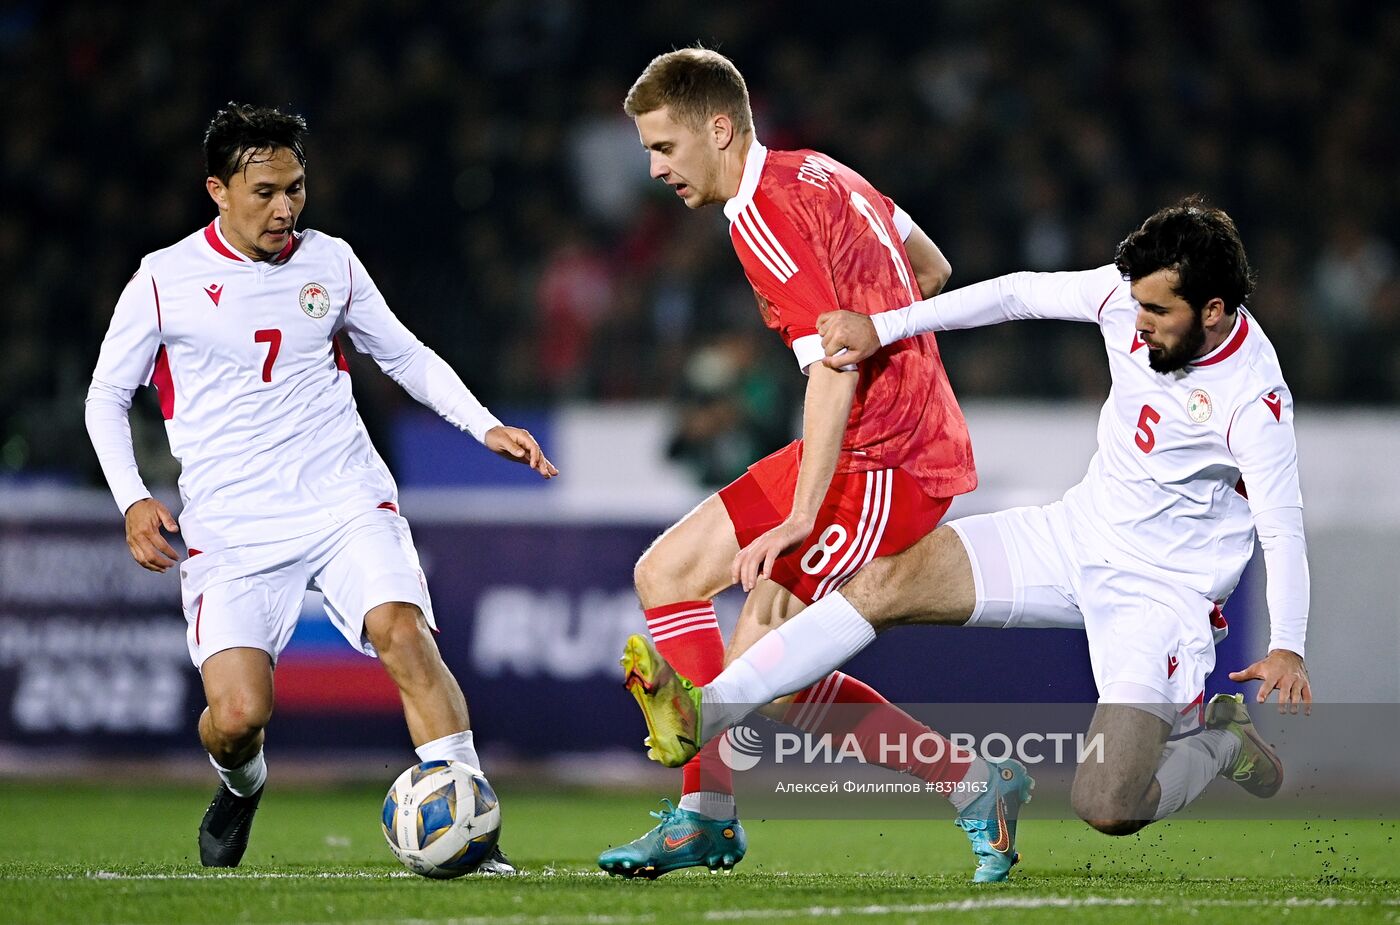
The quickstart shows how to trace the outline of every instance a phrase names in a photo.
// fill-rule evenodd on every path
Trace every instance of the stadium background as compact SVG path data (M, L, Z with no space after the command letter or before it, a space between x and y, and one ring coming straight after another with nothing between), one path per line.
M653 182L619 99L652 54L699 40L732 56L748 78L764 143L818 148L853 165L915 216L952 260L954 287L1012 270L1095 267L1149 211L1199 191L1235 215L1261 279L1252 305L1275 343L1295 394L1315 584L1310 660L1320 697L1336 702L1400 702L1400 612L1393 563L1400 552L1400 507L1391 472L1400 446L1400 171L1400 122L1388 95L1400 69L1400 10L1375 3L862 3L859 23L800 4L351 3L325 5L10 3L0 13L0 292L0 775L79 767L107 755L206 776L191 734L201 697L185 653L175 583L135 568L82 427L82 396L116 296L140 257L209 221L199 143L210 114L228 98L276 104L309 117L309 204L300 224L349 238L400 316L505 420L530 426L565 473L557 483L534 486L417 407L363 357L352 360L359 406L399 479L432 586L446 654L466 687L487 762L544 761L601 779L636 768L639 728L612 665L621 637L642 625L629 591L630 563L660 528L792 433L802 380L775 336L761 328L717 209L691 216ZM1087 326L1029 322L942 338L945 359L972 426L983 484L955 513L1048 501L1077 479L1093 446L1093 416L1109 385L1097 333ZM863 656L858 670L903 701L1091 698L1082 641L1069 633L905 631ZM278 671L279 711L269 747L313 767L362 771L407 748L391 691L373 663L355 657L315 615L315 603ZM1227 611L1237 629L1220 658L1232 668L1263 650L1262 583L1255 567ZM134 418L142 472L168 498L175 474L152 396L140 396ZM995 688L960 667L992 646L1017 672ZM587 719L540 705L582 703Z

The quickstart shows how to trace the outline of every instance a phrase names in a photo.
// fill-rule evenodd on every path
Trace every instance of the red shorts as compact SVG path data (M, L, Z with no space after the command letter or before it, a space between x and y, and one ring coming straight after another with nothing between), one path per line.
M914 477L898 468L835 475L821 505L813 531L794 551L776 560L771 578L807 605L838 589L872 558L897 554L934 530L951 503L951 499L932 499L923 492ZM800 443L793 443L752 465L746 473L719 492L742 548L783 521L790 511L801 457Z

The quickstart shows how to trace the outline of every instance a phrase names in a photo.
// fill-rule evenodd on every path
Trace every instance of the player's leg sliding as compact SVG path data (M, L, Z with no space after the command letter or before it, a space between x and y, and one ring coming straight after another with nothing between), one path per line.
M649 741L664 742L669 760L657 759L672 767L683 767L682 796L678 807L666 802L666 810L651 813L660 823L630 843L603 851L598 860L600 867L614 875L656 877L684 867L701 866L714 870L732 868L746 854L747 840L736 813L730 770L719 760L714 745L702 751L692 735L687 736L681 731L679 735L649 735ZM657 695L658 688L674 695L691 679L710 680L723 668L723 642L711 602L697 599L646 609L647 626L656 646L640 635L629 638L622 662L627 685L640 704ZM671 668L671 662L688 675L684 679Z
M876 637L871 625L839 594L830 594L756 642L712 682L700 689L676 671L640 636L629 638L623 660L628 686L643 713L649 732L649 756L667 765L684 761L704 743L741 720L755 707L793 691L802 692L785 718L813 731L822 731L819 719L804 724L803 708L813 703L834 702L821 693L846 688L870 707L856 726L857 737L894 734L937 736L861 683L830 668L851 658ZM958 822L970 839L979 862L977 881L1003 880L1016 860L1015 821L1035 784L1016 762L990 764L969 754L961 762L911 763L890 767L938 782L958 812ZM945 741L944 755L958 754ZM821 711L808 710L806 716L819 717Z
M252 822L261 799L267 774L263 752L260 748L252 759L233 769L224 768L211 756L210 761L219 773L220 784L200 824L198 838L201 864L206 867L238 867L248 846Z
M1267 798L1274 796L1282 786L1284 771L1281 761L1274 750L1260 735L1251 720L1242 694L1218 694L1207 705L1206 724L1208 730L1227 732L1238 741L1238 748L1233 761L1225 760L1219 774L1232 780L1248 792L1258 797Z
M456 761L482 771L481 761L474 746L474 733L468 729L427 742L415 749L420 762L441 761ZM518 872L516 867L510 862L498 844L487 858L474 872L481 874L494 875L512 875Z

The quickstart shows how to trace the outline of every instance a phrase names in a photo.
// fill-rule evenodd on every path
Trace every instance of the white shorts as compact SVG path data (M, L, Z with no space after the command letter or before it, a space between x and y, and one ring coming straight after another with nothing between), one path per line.
M187 643L193 664L199 668L209 656L228 648L245 647L265 650L274 662L290 640L298 621L307 589L323 593L326 613L335 627L358 650L373 657L376 653L364 634L364 617L370 609L390 601L418 605L431 628L436 628L427 587L406 520L393 510L377 509L319 532L288 540L202 552L190 556L180 566L183 608L187 623Z
M1203 711L1204 682L1216 664L1211 618L1216 602L1136 566L1097 558L1080 539L1062 501L1045 506L1018 508L951 521L949 525L959 534L971 562L978 602L967 626L1084 628L1087 636L1091 663L1100 703L1132 704L1160 717L1180 733L1199 725Z

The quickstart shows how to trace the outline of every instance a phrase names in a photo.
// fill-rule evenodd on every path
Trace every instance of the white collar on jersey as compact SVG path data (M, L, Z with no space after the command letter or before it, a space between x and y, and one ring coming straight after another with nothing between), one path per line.
M724 213L731 223L737 221L739 214L752 200L757 189L762 171L766 161L768 149L759 142L755 136L747 153L740 187L736 195L725 203Z

